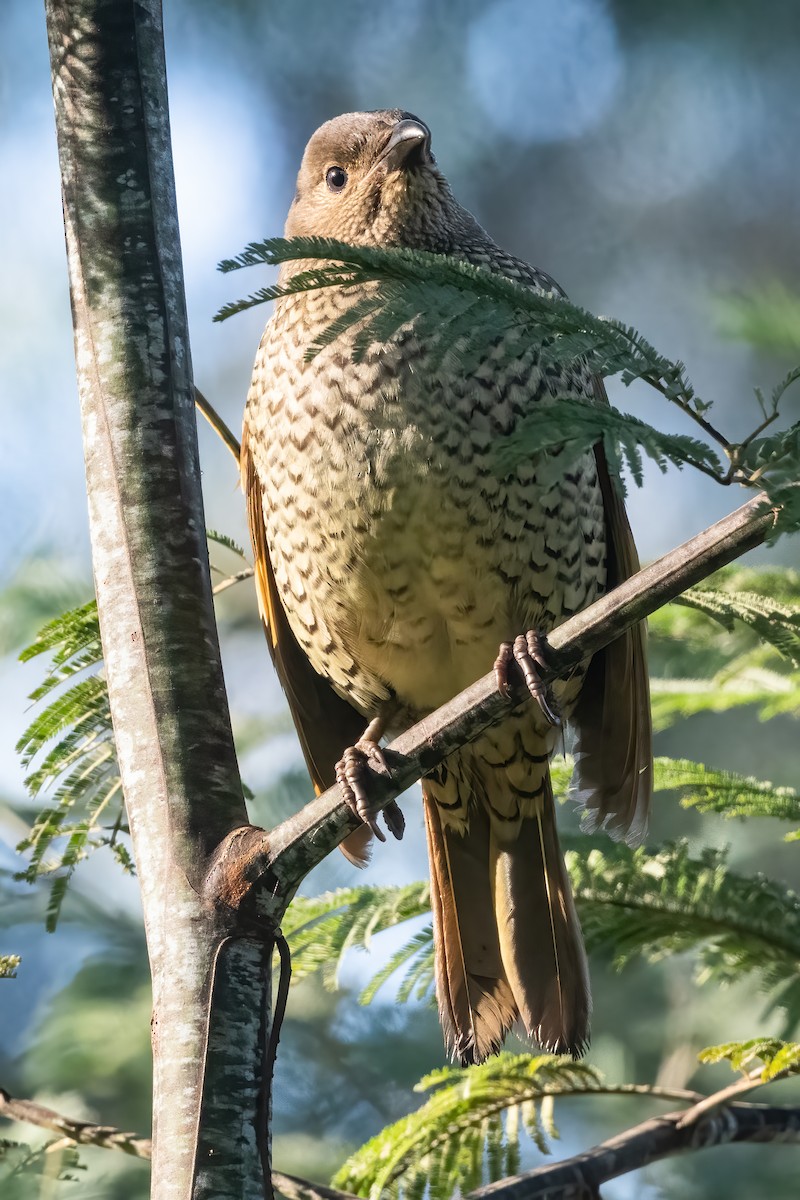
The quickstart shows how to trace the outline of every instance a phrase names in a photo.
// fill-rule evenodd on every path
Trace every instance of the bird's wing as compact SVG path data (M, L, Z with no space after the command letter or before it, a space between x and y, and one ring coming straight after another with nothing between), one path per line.
M593 657L572 719L578 732L575 750L579 799L586 811L585 828L603 827L613 836L638 842L645 832L652 788L652 731L646 647L646 627L642 621ZM638 557L617 481L610 474L602 444L594 448L604 505L607 536L608 591L639 570ZM595 384L598 402L608 403L602 382L598 379Z
M363 716L335 692L329 683L315 671L291 630L277 588L267 545L263 506L264 497L249 444L248 431L245 425L240 454L242 486L245 493L249 526L254 554L255 580L259 606L274 667L286 695L311 778L318 794L335 783L335 765L346 747L353 745L363 733L365 722ZM347 856L360 865L366 860L371 831L366 826L349 837L343 847Z

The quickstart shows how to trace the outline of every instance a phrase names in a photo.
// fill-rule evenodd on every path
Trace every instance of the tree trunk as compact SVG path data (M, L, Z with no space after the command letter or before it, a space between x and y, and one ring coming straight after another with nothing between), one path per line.
M154 1127L153 1198L261 1198L265 1195L266 1127L260 1081L270 997L271 934L251 926L246 937L234 910L207 893L205 876L221 839L247 823L231 731L212 603L199 468L189 346L169 132L160 0L46 0L84 440L94 574L117 750L140 880L153 981Z

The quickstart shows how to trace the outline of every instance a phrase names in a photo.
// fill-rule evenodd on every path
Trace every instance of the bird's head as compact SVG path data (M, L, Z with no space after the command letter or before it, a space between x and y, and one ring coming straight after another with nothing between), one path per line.
M287 237L311 236L328 237L359 245L402 246L446 252L466 220L473 220L455 201L446 180L435 164L428 126L402 109L344 114L325 123L314 133L305 150L285 231Z

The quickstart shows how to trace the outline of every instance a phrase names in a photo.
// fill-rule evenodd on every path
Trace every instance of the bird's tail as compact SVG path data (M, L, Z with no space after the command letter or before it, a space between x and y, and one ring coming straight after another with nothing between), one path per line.
M591 1004L586 959L566 869L558 841L549 776L545 781L540 812L505 830L492 820L482 796L470 806L468 830L463 834L444 824L435 797L438 788L425 781L424 806L430 865L437 997L446 1046L464 1064L480 1062L499 1049L507 1032L519 1017L528 1035L549 1052L581 1055L588 1043Z
M442 827L439 809L426 782L423 787L425 821L429 855L435 958L436 992L445 1043L449 1053L464 1065L480 1062L498 1050L519 1013L505 974L495 919L489 873L490 839L488 816L483 809L472 814L466 837Z
M548 1052L581 1056L588 1047L591 1004L587 962L565 863L558 840L553 797L548 771L540 811L534 816L522 819L517 835L506 840L493 824L490 842L490 869L498 933L504 969L527 1034Z

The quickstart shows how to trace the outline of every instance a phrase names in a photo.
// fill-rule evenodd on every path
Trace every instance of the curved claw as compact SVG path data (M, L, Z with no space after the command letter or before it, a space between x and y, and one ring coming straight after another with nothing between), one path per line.
M386 837L377 820L379 813L383 811L384 819L388 829L398 841L402 838L405 826L403 814L394 800L382 810L374 808L369 796L367 782L370 767L388 775L389 768L382 750L377 743L363 738L355 746L347 748L336 766L336 777L345 803L369 828L379 841L386 842Z
M539 671L546 663L543 646L544 639L535 630L529 630L525 634L517 636L513 643L505 642L501 644L494 666L495 677L498 689L504 696L509 696L508 670L512 660L516 662L521 670L530 695L535 699L548 722L555 727L561 727L562 720L549 689L542 681Z

